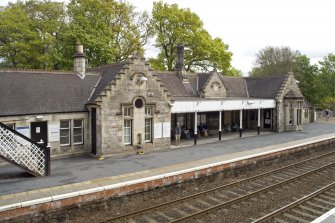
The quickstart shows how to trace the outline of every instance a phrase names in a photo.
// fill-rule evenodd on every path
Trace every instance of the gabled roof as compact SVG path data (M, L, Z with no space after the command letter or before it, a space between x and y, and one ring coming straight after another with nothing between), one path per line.
M223 76L220 76L223 82L227 89L227 97L248 97L247 87L246 86L246 82L244 78L242 77Z
M120 63L116 63L108 65L101 66L93 68L89 68L87 71L101 74L101 78L97 84L97 85L90 99L90 102L93 102L98 96L98 95L102 93L102 92L107 86L115 77L118 73L126 64L126 62L118 62Z
M249 95L250 97L263 98L268 98L275 99L286 77L287 76L268 76L266 77L246 77L245 79L247 84Z
M191 83L187 83L183 84L178 74L174 72L158 72L157 75L158 77L163 83L170 93L172 97L193 97L198 96L197 92L193 87Z
M86 111L85 105L99 77L96 75L88 75L83 79L82 79L74 73L38 71L0 71L0 116L7 116L33 114L71 112Z

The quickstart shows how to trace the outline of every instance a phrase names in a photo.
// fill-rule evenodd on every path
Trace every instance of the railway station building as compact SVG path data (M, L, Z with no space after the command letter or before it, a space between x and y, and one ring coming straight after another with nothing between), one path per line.
M234 77L224 76L215 71L207 73L186 73L183 69L183 46L178 47L178 57L175 71L167 72L154 71L146 60L140 56L135 56L126 61L93 68L86 68L82 45L77 45L74 61L74 72L0 69L0 122L22 134L45 146L50 146L52 157L88 153L99 157L135 151L139 149L150 151L169 148L174 138L174 128L177 122L182 126L184 138L213 137L220 139L228 132L237 131L243 137L243 131L272 131L277 132L302 130L305 123L310 121L310 110L304 107L304 99L293 75L258 77ZM206 133L201 132L206 127Z

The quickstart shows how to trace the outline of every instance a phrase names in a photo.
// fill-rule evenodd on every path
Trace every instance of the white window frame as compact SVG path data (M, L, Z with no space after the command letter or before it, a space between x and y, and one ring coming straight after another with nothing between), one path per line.
M145 141L146 143L151 142L152 142L152 118L145 118ZM149 122L149 125L147 125L147 122ZM147 126L148 128L149 131L147 131Z
M70 146L71 144L71 121L70 119L68 120L60 120L60 138L59 143L60 141L60 146ZM61 131L64 130L68 130L68 134L67 139L68 137L68 143L64 144L61 144L61 138L66 138L61 136ZM61 122L68 122L68 128L62 128L61 126Z
M124 118L123 129L123 137L124 145L131 145L132 143L132 137L133 115L133 107L131 106L126 106L124 107L123 108L123 114Z
M72 127L73 131L73 135L72 137L73 141L73 145L79 145L84 144L84 120L82 119L75 119L74 118ZM75 142L75 136L76 136L80 136L81 135L81 140L80 142ZM76 129L81 129L81 133L82 134L75 135L75 131L74 130ZM81 121L81 126L77 126L76 128L75 123L75 121Z
M123 126L124 134L124 144L127 145L131 145L132 143L132 119L125 119L124 122L124 128Z

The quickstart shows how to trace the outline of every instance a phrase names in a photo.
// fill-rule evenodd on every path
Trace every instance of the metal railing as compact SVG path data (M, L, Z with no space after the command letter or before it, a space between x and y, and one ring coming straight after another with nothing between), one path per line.
M15 165L24 169L28 172L36 176L46 176L50 175L50 149L40 145L35 142L27 137L16 131L12 129L0 122L0 157L6 161L13 163Z

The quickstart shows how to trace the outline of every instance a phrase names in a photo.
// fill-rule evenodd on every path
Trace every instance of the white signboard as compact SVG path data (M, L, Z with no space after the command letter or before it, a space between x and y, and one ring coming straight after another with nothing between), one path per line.
M163 135L164 139L166 137L171 137L171 123L169 122L164 122L163 125Z
M16 129L16 131L20 133L29 138L30 138L30 127L28 126L17 126Z
M54 142L59 141L60 137L60 124L58 123L53 123L48 125L48 130L49 142Z
M160 138L164 137L162 135L162 123L154 123L154 138Z

